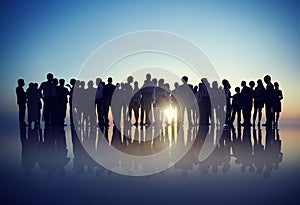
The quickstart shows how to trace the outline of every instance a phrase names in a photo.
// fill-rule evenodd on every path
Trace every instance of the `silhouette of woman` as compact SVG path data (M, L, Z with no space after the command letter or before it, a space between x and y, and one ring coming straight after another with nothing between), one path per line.
M28 123L30 127L32 123L33 121L36 127L37 126L39 125L39 115L38 117L40 99L40 93L36 88L34 84L35 83L31 83L33 82L29 83L29 87L26 92L28 100L27 102L28 110Z
M283 95L281 89L280 91L278 82L275 82L274 85L275 89L274 90L274 98L273 107L273 111L275 114L275 127L278 128L278 121L280 116L281 108L281 100L283 99Z
M25 84L24 79L18 79L18 85L16 89L17 101L17 103L19 107L19 122L20 126L24 126L26 125L25 120L26 101L26 94L23 88L23 87Z

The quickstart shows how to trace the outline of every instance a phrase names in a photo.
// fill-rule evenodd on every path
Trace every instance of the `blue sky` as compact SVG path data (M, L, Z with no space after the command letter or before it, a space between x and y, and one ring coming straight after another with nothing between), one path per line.
M284 92L285 98L286 115L294 117L300 116L300 111L294 112L291 108L296 109L300 102L300 95L297 89L299 85L298 78L300 71L299 67L300 55L300 7L296 1L186 1L1 1L0 21L1 29L0 41L1 49L1 95L6 97L1 101L1 107L11 111L16 111L14 90L17 78L22 77L28 82L32 81L41 82L45 79L46 73L51 71L59 78L63 77L67 80L77 76L83 63L90 54L102 44L120 35L130 32L142 30L160 30L176 33L190 40L200 47L210 58L221 78L229 78L233 87L238 86L241 80L255 80L262 77L267 73L272 75L273 79L279 82Z

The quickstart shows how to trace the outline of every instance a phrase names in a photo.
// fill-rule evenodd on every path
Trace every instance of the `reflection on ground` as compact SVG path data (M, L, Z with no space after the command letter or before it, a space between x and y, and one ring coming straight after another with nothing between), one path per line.
M27 175L31 174L32 170L38 169L44 172L48 176L64 175L70 172L81 174L86 173L99 175L111 172L98 164L87 152L86 149L92 150L96 153L100 149L103 139L107 140L108 149L116 149L127 155L134 156L150 156L164 150L168 150L170 168L165 172L180 172L179 176L186 177L191 172L201 175L220 173L226 173L232 170L241 170L238 172L248 172L268 178L278 169L282 160L283 154L281 150L281 142L279 130L271 129L256 129L248 127L227 128L220 130L215 127L207 126L200 126L197 130L194 126L184 129L183 137L178 138L177 131L178 127L169 125L165 127L153 126L152 129L143 129L143 127L129 127L120 131L113 126L101 128L95 127L88 127L84 129L66 128L58 126L49 127L42 129L37 128L33 129L24 127L20 127L20 137L22 145L22 167ZM126 172L135 172L147 169L134 160L127 162L120 159L110 163L110 170L122 170ZM199 161L199 154L206 139L211 143L215 145L215 149L209 157L202 161ZM176 150L187 146L191 146L187 153L176 163L172 162L172 157L176 155ZM220 139L217 143L216 138L218 133L222 134Z

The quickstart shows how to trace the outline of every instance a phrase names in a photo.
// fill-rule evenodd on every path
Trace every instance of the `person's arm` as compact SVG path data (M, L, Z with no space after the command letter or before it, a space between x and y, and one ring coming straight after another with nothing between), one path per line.
M283 95L281 89L280 92L279 99L282 100L283 99Z

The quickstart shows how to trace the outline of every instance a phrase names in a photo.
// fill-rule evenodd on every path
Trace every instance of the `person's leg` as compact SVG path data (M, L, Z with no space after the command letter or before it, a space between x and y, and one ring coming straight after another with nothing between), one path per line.
M231 119L230 121L232 125L234 123L237 111L234 107L233 109Z
M258 108L258 125L260 126L261 121L262 117L262 108Z
M105 125L109 125L109 121L108 117L109 111L109 105L104 105L104 123Z
M148 127L151 123L150 119L152 118L151 114L153 113L150 113L151 109L151 101L149 102L147 102L146 107L145 113L146 111L145 115L146 115L145 123L149 124L148 125Z
M237 125L240 126L241 124L241 110L238 110L237 113Z
M256 121L258 108L254 107L253 120L253 126L255 126L255 123Z
M280 112L275 112L276 116L275 125L276 128L278 128L278 121L280 116Z
M23 126L23 125L27 124L25 122L25 116L26 104L19 104L19 124Z

